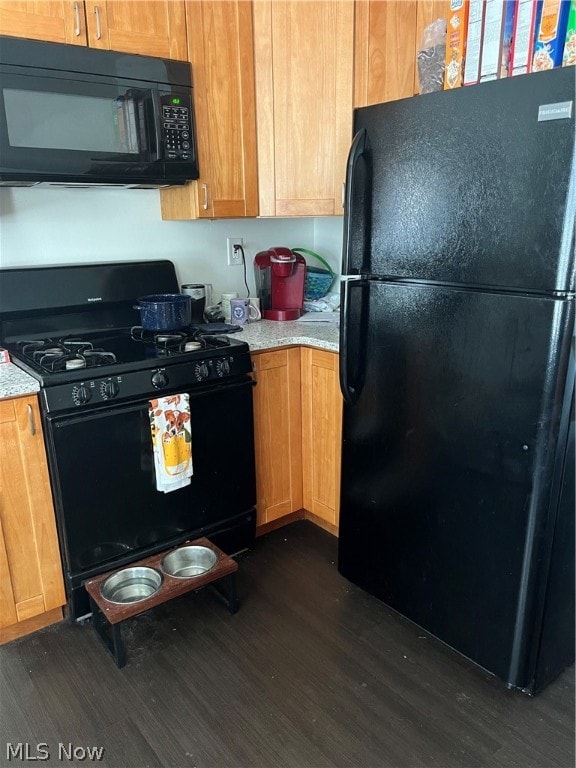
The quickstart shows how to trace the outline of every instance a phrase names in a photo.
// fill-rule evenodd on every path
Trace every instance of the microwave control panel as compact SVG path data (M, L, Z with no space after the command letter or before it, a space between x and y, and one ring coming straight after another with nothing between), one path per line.
M191 101L184 96L170 94L166 94L161 96L161 114L164 154L165 160L173 160L184 161L192 159L194 155L192 133Z

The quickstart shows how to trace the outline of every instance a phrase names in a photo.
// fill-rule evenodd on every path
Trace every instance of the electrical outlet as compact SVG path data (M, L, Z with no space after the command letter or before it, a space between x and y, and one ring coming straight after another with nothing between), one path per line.
M227 237L227 250L228 266L242 265L242 253L239 249L235 250L235 246L243 246L243 237Z

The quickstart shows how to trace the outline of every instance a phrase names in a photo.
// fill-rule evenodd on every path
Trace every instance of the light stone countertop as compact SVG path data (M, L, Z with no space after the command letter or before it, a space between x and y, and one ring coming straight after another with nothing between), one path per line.
M249 344L251 351L262 351L284 346L299 345L308 346L335 352L339 352L339 330L338 323L332 322L312 322L262 320L245 325L242 331L234 334L234 337Z
M0 399L4 399L9 398L32 394L38 392L40 388L38 381L12 363L0 363Z

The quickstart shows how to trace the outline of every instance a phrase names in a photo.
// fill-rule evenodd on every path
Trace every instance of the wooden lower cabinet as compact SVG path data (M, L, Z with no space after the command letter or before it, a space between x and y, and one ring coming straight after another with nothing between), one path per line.
M337 354L317 349L295 347L252 354L255 372L254 407L257 489L257 526L263 526L298 512L333 532L337 532L339 506L342 402L339 386Z
M331 352L309 348L301 349L302 431L303 506L319 524L326 523L329 530L336 533L339 517L341 441L342 431L342 398L339 384L338 355Z
M256 385L254 389L254 414L257 494L257 525L262 525L302 509L301 395L300 384L300 348L296 347L252 354Z
M66 603L56 526L48 473L40 415L36 396L29 396L0 401L0 643L32 631L62 618L61 606Z

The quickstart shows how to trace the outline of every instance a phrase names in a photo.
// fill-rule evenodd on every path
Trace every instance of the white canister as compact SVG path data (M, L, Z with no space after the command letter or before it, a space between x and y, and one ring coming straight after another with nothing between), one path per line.
M231 319L231 312L230 301L234 298L238 298L238 292L231 292L227 293L221 293L221 304L223 316L225 322L229 323Z

